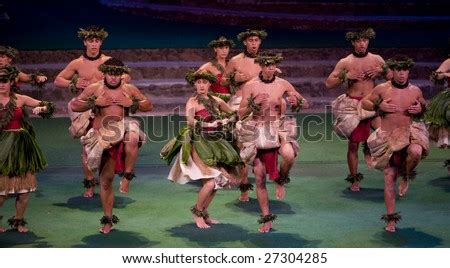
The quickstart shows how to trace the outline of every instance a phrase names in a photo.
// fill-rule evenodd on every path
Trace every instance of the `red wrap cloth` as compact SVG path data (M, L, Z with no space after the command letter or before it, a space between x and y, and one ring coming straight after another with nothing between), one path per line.
M13 113L12 117L10 121L4 128L4 130L8 130L19 129L21 128L21 122L23 117L23 113L22 108L18 107L16 107L13 112ZM3 112L2 110L2 115L5 111L6 113L6 110Z
M273 148L271 149L258 149L257 152L255 159L260 159L261 163L262 162L266 169L266 173L269 175L269 179L273 181L279 179L280 175L278 169L278 152L279 148Z
M221 85L220 81L221 81L223 75L224 74L220 73L217 75L217 79L216 83L212 84L211 87L211 91L217 93L226 94L230 94L230 92L229 87Z
M370 131L371 123L372 119L370 118L368 119L362 120L351 134L350 138L348 139L352 142L366 142L370 135ZM364 98L362 97L355 97L347 95L349 98L354 99L360 101Z
M203 120L203 122L210 122L214 121L214 117L210 115L210 114L207 109L202 109L197 111L196 110L195 115L196 117L204 119ZM203 130L208 131L213 131L217 129L213 127L212 127L204 127Z
M124 172L125 168L125 157L124 142L120 142L109 149L107 151L108 155L115 160L115 173L118 174Z
M404 168L405 163L407 155L407 148L402 149L402 150L394 152L389 161L389 166L394 167L396 167L400 169L401 172Z

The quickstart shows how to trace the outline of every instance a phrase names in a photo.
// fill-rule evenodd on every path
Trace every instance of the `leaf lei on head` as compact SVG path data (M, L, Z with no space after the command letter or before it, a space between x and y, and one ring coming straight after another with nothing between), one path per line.
M80 28L78 32L78 37L83 40L91 37L96 38L103 40L107 37L108 37L108 32L106 32L103 28L98 30L88 30L81 28Z
M116 75L121 75L125 73L130 73L131 69L127 66L119 66L102 64L98 67L98 70L105 74Z
M18 54L18 50L12 47L8 46L0 46L0 55L6 55L8 57L12 59L16 58Z
M202 71L200 72L193 70L189 70L185 77L185 79L189 84L194 85L196 80L203 79L207 80L212 84L214 84L216 81L217 83L217 77L210 72L206 71Z
M388 59L386 62L386 64L391 70L404 69L409 69L413 67L415 63L414 62L411 58L406 59L408 60L402 61L397 61L392 59Z
M369 39L373 39L376 37L376 33L375 32L372 28L368 28L368 29L358 32L347 32L345 36L346 40L351 41L352 41L364 38Z
M8 81L12 81L15 80L18 76L20 72L15 66L7 65L9 66L4 66L0 68L0 78L10 80Z
M258 64L267 66L268 65L272 64L276 64L280 62L284 59L281 54L269 53L261 53L255 58L254 62Z
M214 48L218 47L222 47L227 46L231 48L235 46L234 42L230 39L228 39L225 37L222 36L217 39L210 42L209 41L208 47Z
M264 30L247 29L246 31L242 32L237 35L238 40L242 41L241 42L246 40L248 37L253 36L257 36L261 39L265 39L267 36L268 35L266 31Z

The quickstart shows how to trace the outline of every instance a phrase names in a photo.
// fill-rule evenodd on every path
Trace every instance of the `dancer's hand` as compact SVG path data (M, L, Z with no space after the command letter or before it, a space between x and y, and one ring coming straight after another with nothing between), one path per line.
M287 100L291 106L293 106L297 105L298 98L297 97L293 95L289 95L287 98Z
M96 98L95 102L96 106L104 107L112 105L113 103L111 98L105 98L104 93L102 94Z
M118 98L120 99L113 100L113 104L119 105L124 107L128 107L132 106L133 102L130 98L124 96L122 97Z
M215 121L207 123L207 127L215 128L219 126L220 124L220 120L215 120Z
M256 95L254 99L255 103L258 104L264 105L268 103L269 98L269 94L267 93L260 93Z
M289 95L287 98L287 99L291 106L297 106L297 102L300 98L294 95ZM303 103L301 107L301 109L308 109L310 107L309 102L305 99L303 97Z
M354 70L349 70L351 71L348 71L346 75L347 77L347 79L352 80L364 80L365 76L363 72L358 72Z
M47 77L43 75L39 75L37 76L36 77L36 82L39 83L45 83L43 82L47 81Z
M418 114L422 112L422 106L420 102L416 100L416 102L410 106L408 108L408 113L413 114Z
M47 111L47 107L45 106L40 106L36 107L32 109L32 113L36 115L40 113L45 112Z
M89 81L83 78L78 78L76 84L76 88L80 88L82 89L86 88L89 84Z
M238 82L242 82L250 80L251 78L249 74L239 71L236 71L235 74L235 80Z
M369 80L370 79L374 79L380 74L384 71L383 70L382 66L378 65L379 66L374 66L365 72L364 71L365 79Z
M220 124L225 125L229 123L230 119L229 118L225 118L225 119L220 120Z
M390 113L393 113L398 111L398 106L389 102L391 102L391 98L389 98L384 100L383 100L379 106L382 111Z

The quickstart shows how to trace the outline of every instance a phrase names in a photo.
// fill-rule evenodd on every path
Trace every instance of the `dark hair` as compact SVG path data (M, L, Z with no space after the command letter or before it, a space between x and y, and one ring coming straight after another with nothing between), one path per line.
M107 60L104 63L104 65L111 66L125 66L123 62L120 60L116 58L111 58Z

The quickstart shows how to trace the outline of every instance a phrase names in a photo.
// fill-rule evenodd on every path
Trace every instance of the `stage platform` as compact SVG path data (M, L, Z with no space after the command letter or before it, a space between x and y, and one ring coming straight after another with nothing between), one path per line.
M383 231L384 223L379 219L385 211L383 196L383 172L368 169L360 161L360 171L365 174L361 191L356 193L350 192L344 179L347 174L346 160L346 142L340 140L331 132L329 118L320 114L310 115L302 114L296 119L303 127L299 136L301 152L291 173L292 182L287 187L287 198L281 202L274 199L274 183L268 183L271 211L278 215L273 232L266 234L257 233L259 210L254 191L249 203L242 203L237 200L239 194L237 190L220 190L209 209L212 216L222 221L208 230L200 230L195 227L189 209L195 201L198 189L198 185L180 185L167 181L169 167L159 159L159 151L164 144L163 140L172 135L174 130L165 123L172 121L165 117L143 118L152 140L142 148L136 169L137 178L133 181L128 195L118 194L118 176L115 181L116 201L114 212L121 221L109 235L103 235L98 232L102 211L98 194L92 199L82 198L82 177L79 157L81 148L78 141L70 138L67 132L69 121L66 117L49 120L37 119L33 120L36 127L38 139L49 161L49 167L43 172L38 174L38 191L31 195L26 217L31 231L24 235L11 230L0 234L0 247L206 247L299 247L344 248L393 247L450 247L450 234L448 226L450 219L450 178L442 161L448 157L448 151L433 148L427 158L419 165L417 178L411 185L406 197L397 199L397 210L402 212L403 220L399 222L397 232L393 234ZM3 222L13 214L14 208L12 197L2 207ZM179 122L180 118L173 118L173 122Z

